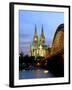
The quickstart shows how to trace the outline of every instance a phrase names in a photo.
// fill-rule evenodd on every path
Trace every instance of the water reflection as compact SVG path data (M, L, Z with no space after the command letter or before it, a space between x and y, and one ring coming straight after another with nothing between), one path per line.
M44 73L47 74L48 72L48 70L44 70Z
M38 70L23 70L19 72L19 79L32 79L35 78L33 79L38 78L50 78L55 76L50 72L51 71L40 69L36 69Z

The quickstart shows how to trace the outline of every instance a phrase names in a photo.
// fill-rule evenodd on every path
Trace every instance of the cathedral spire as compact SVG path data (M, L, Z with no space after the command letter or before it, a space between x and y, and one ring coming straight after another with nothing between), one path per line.
M43 23L42 25L42 34L43 32Z
M36 23L35 26L35 33L37 33Z
M43 23L42 26L40 38L40 44L43 45L44 45L45 39L43 28Z
M37 37L37 30L36 25L35 23L35 28L34 37Z
M43 28L43 23L42 26L41 37L45 38L44 37L44 33Z
M37 46L38 42L38 38L36 25L35 26L35 30L34 34L33 41L34 46Z

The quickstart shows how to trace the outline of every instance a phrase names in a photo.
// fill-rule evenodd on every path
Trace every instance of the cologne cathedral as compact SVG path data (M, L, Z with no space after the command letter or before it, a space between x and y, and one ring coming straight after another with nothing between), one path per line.
M45 45L45 38L43 29L43 25L42 24L41 34L39 38L37 34L37 29L35 24L35 30L33 38L33 41L31 47L31 56L33 56L38 57L38 56L46 58L48 56L49 50L48 52L48 47L49 46Z

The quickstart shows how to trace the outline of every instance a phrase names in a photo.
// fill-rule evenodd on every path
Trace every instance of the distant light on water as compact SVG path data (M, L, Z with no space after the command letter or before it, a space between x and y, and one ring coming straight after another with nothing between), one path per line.
M48 72L48 70L44 70L44 73L47 74Z

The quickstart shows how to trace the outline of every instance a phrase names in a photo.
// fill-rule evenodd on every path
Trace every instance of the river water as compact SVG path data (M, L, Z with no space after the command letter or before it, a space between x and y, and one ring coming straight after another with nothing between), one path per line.
M19 71L19 79L35 79L38 78L36 79L41 78L51 78L55 76L50 72L50 71L42 69L38 69L36 70L25 70Z

